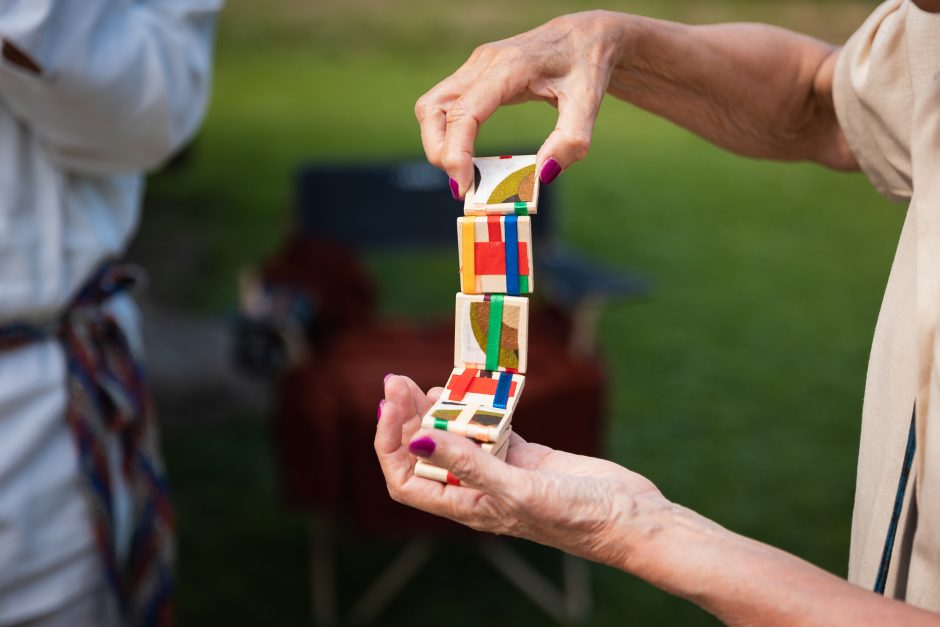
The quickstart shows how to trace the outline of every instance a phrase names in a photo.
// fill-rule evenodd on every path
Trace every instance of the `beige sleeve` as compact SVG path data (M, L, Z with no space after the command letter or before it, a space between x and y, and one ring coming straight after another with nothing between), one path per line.
M912 193L912 173L910 145L913 103L904 26L907 3L901 0L889 0L878 7L842 49L835 71L833 93L837 117L852 150L862 169L879 192L893 200L909 200Z

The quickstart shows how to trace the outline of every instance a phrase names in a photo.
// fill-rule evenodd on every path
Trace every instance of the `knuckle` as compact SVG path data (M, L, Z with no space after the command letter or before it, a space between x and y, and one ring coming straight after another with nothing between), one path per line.
M470 114L467 104L463 98L459 98L452 103L448 108L445 116L445 120L448 125L458 122L467 118Z
M477 476L477 465L471 455L467 451L462 451L455 456L451 465L451 471L454 475L463 480L473 481Z
M574 157L579 160L585 158L589 151L591 144L591 138L589 134L581 132L577 133L573 133L569 136L568 141L571 151Z
M486 57L491 54L494 48L493 43L485 43L477 46L472 52L469 58L473 60L478 60Z
M447 172L455 172L459 170L463 162L462 153L454 150L446 150L441 156L441 164Z
M417 100L415 104L414 111L415 115L418 120L421 120L427 116L430 107L428 95L424 95Z

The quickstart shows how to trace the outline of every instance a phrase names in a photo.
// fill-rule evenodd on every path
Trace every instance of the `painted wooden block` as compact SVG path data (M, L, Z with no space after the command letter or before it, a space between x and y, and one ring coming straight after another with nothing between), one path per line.
M422 420L422 428L443 430L484 442L498 442L511 424L512 411L475 403L438 400L425 415Z
M473 158L474 180L465 197L464 215L527 215L537 213L539 186L539 179L535 171L536 155Z
M516 373L481 370L476 368L455 368L448 380L439 400L469 403L492 406L498 409L513 410L522 392L526 377Z
M511 425L501 437L499 441L495 442L484 442L479 444L482 449L505 461L508 450L508 445L512 430Z
M415 467L414 472L416 476L449 484L459 486L461 482L448 471L423 460L418 460Z
M456 297L455 330L455 368L475 368L479 370L502 371L525 374L527 364L528 326L528 298L498 294L472 295L458 293Z
M513 295L534 293L534 271L531 220L528 216L467 216L457 219L458 244L461 291L468 294L503 293Z

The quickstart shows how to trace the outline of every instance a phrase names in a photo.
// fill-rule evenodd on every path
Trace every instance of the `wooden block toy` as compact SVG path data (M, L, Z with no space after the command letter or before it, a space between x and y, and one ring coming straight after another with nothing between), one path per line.
M498 409L513 410L525 384L525 377L519 374L506 371L501 372L481 370L474 368L455 368L447 382L439 400L446 401L453 401L493 406Z
M469 294L502 293L513 295L534 293L534 282L531 219L527 216L469 216L458 218L457 224L461 292Z
M421 428L445 430L471 439L486 452L504 461L508 453L512 416L525 384L528 338L528 299L522 296L534 292L534 263L531 221L529 215L537 212L539 181L535 171L535 155L474 158L474 179L465 201L464 216L457 220L461 292L456 295L454 368L439 399L422 418ZM448 470L419 459L413 470L417 476L457 486L461 483Z
M508 453L509 445L509 440L508 435L511 431L511 428L507 433L507 439L492 452L493 455L502 461L506 461Z
M491 371L506 371L522 374L526 373L528 330L528 299L524 297L505 296L500 294L472 295L457 293L456 298L455 331L455 368L472 368Z
M434 480L452 485L460 485L460 481L447 470L434 465L423 460L418 460L415 466L414 474L419 477Z
M431 407L422 419L422 428L443 430L484 442L498 442L510 426L512 411L475 403L440 400Z
M513 429L509 426L499 440L496 442L480 442L479 445L485 452L488 452L504 460L508 449L508 443Z
M535 171L536 155L473 158L474 179L465 197L464 215L529 215L537 212L539 185L539 179Z

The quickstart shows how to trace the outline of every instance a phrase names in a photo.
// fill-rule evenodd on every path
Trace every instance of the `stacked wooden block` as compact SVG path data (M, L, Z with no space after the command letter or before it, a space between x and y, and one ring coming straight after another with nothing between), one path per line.
M523 390L527 363L528 317L528 300L524 295L534 292L534 271L530 214L537 213L539 182L535 169L535 155L474 158L474 181L466 196L464 214L457 222L461 292L456 295L454 369L439 400L423 417L422 426L450 431L470 438L485 450L505 460L513 413ZM460 483L446 470L419 459L415 468L415 475L453 484Z

